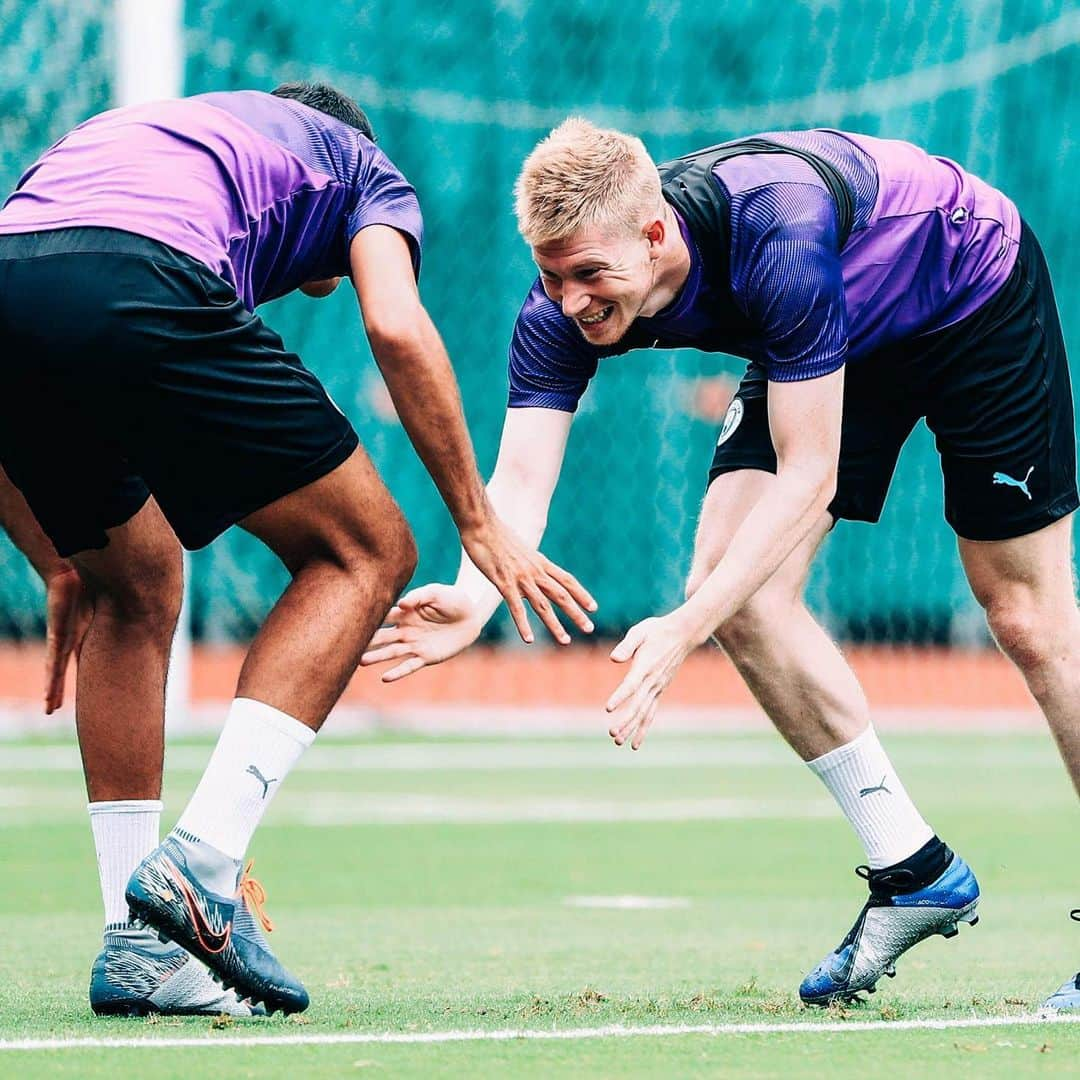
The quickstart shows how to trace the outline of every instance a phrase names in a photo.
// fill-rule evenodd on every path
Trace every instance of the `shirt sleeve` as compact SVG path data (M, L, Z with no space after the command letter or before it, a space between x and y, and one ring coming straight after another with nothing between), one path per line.
M821 377L839 369L845 363L848 341L848 325L840 257L836 210L827 189L810 184L785 182L765 185L732 197L732 244L731 277L734 297L762 334L762 360L771 381L798 381Z
M574 413L590 380L596 372L600 353L595 347L589 345L556 305L548 299L537 279L517 318L509 350L509 408L541 407Z
M378 148L361 140L362 158L354 186L356 197L347 219L346 238L347 247L358 232L371 225L380 224L395 228L405 236L409 244L415 274L419 278L423 241L423 220L416 192L401 173Z

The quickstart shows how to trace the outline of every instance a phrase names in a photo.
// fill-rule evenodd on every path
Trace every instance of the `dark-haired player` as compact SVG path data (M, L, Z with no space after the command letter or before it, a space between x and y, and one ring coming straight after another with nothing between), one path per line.
M78 641L79 612L92 611L79 659L76 711L106 912L105 947L94 966L90 1000L96 1013L251 1011L248 1001L291 1012L307 1007L308 993L275 959L260 930L262 889L240 869L251 836L268 805L347 684L371 635L414 570L416 555L411 531L344 416L301 362L253 311L258 304L297 289L324 297L348 276L357 293L367 335L403 424L451 511L466 551L511 605L522 636L530 638L523 596L560 641L568 641L548 598L585 629L590 599L572 577L518 542L494 515L479 478L449 359L417 293L423 225L415 191L373 140L370 124L355 103L326 85L286 84L274 92L214 93L123 108L94 117L64 136L26 171L0 213L0 462L11 481L3 499L9 530L48 577L55 621L53 675ZM279 555L293 578L251 645L221 739L176 829L158 846L165 678L181 597L181 546L200 548L237 523ZM201 959L234 994L223 994L184 949ZM178 948L128 921L129 910Z

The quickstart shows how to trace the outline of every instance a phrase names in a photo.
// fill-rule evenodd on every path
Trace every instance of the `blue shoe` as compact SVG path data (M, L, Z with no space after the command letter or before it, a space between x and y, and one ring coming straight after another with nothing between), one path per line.
M1067 981L1043 1003L1043 1009L1062 1011L1080 1010L1080 971L1075 977ZM1071 918L1080 922L1080 909L1071 911Z
M96 1015L139 1017L153 1014L176 1015L226 1015L237 1017L265 1016L265 1011L238 998L236 994L217 985L206 968L180 947L160 943L155 935L148 930L134 926L105 931L103 949L93 964L89 992L90 1006Z
M277 961L251 912L253 908L265 931L272 931L272 924L261 907L266 897L261 885L249 876L250 862L239 879L235 896L222 896L203 887L193 872L180 840L170 835L138 866L127 885L126 898L133 916L157 931L161 940L174 941L203 962L226 989L235 989L239 996L264 1005L267 1012L297 1013L307 1008L310 999L303 985Z
M895 976L895 962L903 954L925 938L938 934L948 938L957 935L959 921L976 925L979 888L975 876L964 860L954 854L944 872L930 885L909 892L899 892L912 877L908 870L889 868L875 871L863 866L856 871L869 882L870 896L854 925L836 950L825 958L804 980L799 989L800 997L805 1004L826 1005L835 1000L848 1001L861 991L873 993L882 975Z

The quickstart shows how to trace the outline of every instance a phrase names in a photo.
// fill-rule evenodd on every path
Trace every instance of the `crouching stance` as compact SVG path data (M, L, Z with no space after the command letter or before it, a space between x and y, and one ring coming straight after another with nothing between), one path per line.
M712 636L724 648L779 731L828 788L866 850L869 897L850 931L801 984L802 1000L819 1005L869 989L918 941L974 921L980 891L971 869L940 840L912 803L872 727L865 697L843 657L802 601L807 571L820 544L837 519L877 521L900 448L920 417L935 431L944 475L946 507L967 576L1000 646L1019 667L1048 720L1072 779L1080 791L1080 620L1071 579L1071 516L1077 505L1072 394L1057 310L1040 244L1008 198L955 164L906 143L826 130L772 133L710 147L656 167L638 139L570 119L539 144L526 161L516 188L519 225L539 271L518 318L510 348L509 405L497 467L487 489L496 508L531 542L541 537L574 411L596 372L630 349L691 347L743 356L749 365L720 432L709 474L685 604L633 627L611 655L630 669L608 703L614 742L640 747L663 691L688 653ZM384 678L393 679L452 655L473 641L499 600L465 558L457 585L418 589L401 600L363 662L397 661ZM1080 991L1067 985L1047 1004L1080 1007Z
M358 296L367 335L403 424L446 502L470 557L511 605L523 637L532 638L521 597L526 597L559 641L569 640L550 607L555 601L584 629L591 600L571 576L519 543L494 515L480 480L448 357L417 293L423 226L414 190L376 144L366 117L352 101L326 86L290 83L273 92L220 93L119 109L93 118L64 137L27 171L0 214L0 454L4 523L50 584L50 709L58 703L66 659L80 646L76 712L105 909L105 949L93 967L90 1002L97 1013L196 1012L302 1011L309 994L269 949L263 889L243 865L249 841L268 806L341 694L375 628L415 570L416 549L408 526L347 421L314 376L253 311L258 304L294 290L325 297L348 275ZM165 680L181 599L181 546L201 548L234 523L262 540L286 565L292 580L251 644L221 738L176 828L158 845Z

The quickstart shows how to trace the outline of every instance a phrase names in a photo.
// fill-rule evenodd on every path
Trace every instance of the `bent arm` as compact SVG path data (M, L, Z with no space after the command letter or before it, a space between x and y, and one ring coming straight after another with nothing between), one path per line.
M387 225L373 225L358 231L350 246L350 269L372 350L404 428L442 496L460 532L481 525L490 515L465 422L457 383L443 342L420 300L416 286L410 251L405 236Z
M512 408L507 410L495 469L487 486L488 497L498 515L528 547L537 547L545 530L550 503L560 474L573 415L569 412L544 408ZM456 585L466 594L481 625L486 623L499 605L499 594L473 564L463 550Z
M828 375L800 382L768 384L768 410L770 429L778 461L777 478L740 525L724 555L696 593L680 609L695 642L700 643L741 608L789 556L828 507L835 493L841 430L844 368Z

